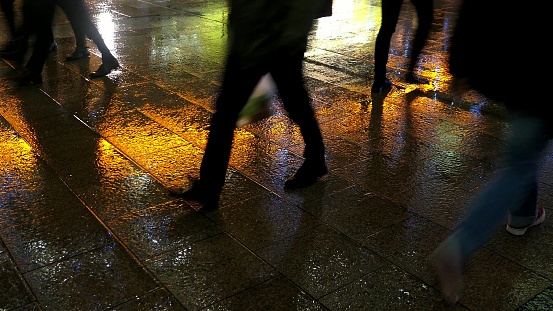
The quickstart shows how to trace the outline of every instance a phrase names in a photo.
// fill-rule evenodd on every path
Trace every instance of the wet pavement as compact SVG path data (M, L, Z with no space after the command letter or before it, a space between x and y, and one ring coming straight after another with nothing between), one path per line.
M198 174L224 58L226 7L224 0L110 1L90 0L91 11L107 44L124 67L103 78L91 80L87 75L101 63L98 51L90 40L91 58L70 62L63 61L75 48L70 25L61 12L55 19L55 34L59 49L47 60L42 85L17 87L14 80L22 70L15 62L0 61L0 310L442 310L451 308L443 304L428 255L467 211L467 203L501 162L507 123L501 106L473 92L453 102L448 87L446 44L453 26L457 0L436 0L436 23L416 74L430 83L416 86L404 82L410 37L417 22L411 2L405 2L392 44L388 76L394 85L390 93L371 97L374 43L380 22L380 1L335 0L334 16L320 19L313 31L305 63L306 81L327 146L328 176L310 188L297 191L284 191L283 182L301 165L302 143L298 130L287 117L278 98L274 98L271 117L238 129L219 211L200 212L196 204L170 196L170 189L183 189ZM453 310L553 310L553 222L547 220L520 238L500 229L466 266L463 295ZM541 167L540 204L548 208L553 201L552 148ZM1 41L8 38L2 23Z

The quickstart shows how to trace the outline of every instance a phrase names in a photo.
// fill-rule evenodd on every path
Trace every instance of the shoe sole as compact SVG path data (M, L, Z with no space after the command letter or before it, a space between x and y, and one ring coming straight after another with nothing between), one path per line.
M534 221L534 223L533 223L527 227L523 228L516 228L510 227L508 224L506 227L506 231L512 234L517 236L521 236L525 234L527 230L528 229L534 226L536 226L544 222L545 218L545 209L543 209L542 214L539 218Z

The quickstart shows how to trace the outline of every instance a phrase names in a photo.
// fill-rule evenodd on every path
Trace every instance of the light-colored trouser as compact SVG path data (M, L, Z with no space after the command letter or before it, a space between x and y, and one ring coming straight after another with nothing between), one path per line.
M472 202L469 214L458 224L453 232L445 242L455 242L460 248L462 262L464 262L487 241L500 223L508 216L508 225L515 227L526 227L534 222L537 211L538 179L538 165L542 157L542 153L551 137L546 133L546 122L541 118L517 115L511 120L511 129L507 141L506 166L497 170L493 179L475 198Z

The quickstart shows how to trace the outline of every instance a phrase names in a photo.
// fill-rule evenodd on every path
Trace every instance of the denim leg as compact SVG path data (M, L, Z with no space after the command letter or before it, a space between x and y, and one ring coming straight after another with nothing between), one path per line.
M517 222L509 224L525 226L531 224L536 214L537 186L537 171L541 153L547 144L548 140L545 134L545 123L541 119L523 116L518 116L512 120L511 131L507 140L507 162L505 167L498 170L495 177L471 203L471 211L464 220L460 222L449 239L453 239L460 246L462 262L466 260L488 240L497 227L509 213L512 221Z

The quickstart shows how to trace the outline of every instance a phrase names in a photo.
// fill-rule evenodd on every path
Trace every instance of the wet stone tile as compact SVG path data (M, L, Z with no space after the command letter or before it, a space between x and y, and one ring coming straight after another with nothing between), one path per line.
M100 133L117 148L132 158L146 154L153 154L162 152L166 149L186 145L188 142L181 137L137 111L129 111L124 113L111 116L111 119L103 124Z
M125 303L114 308L111 310L118 311L152 311L150 310L184 311L186 310L174 296L169 292L165 289L157 289L142 296Z
M157 287L155 280L118 244L112 244L93 250L27 273L24 276L32 290L41 304L43 310L70 310L77 306L85 310L104 310L143 295Z
M69 189L58 179L53 178L41 182L25 184L18 188L13 187L7 192L0 196L0 204L2 207L0 210L0 228L5 228L29 222L38 221L42 218L60 215L68 211L72 212L70 208L84 208L81 203Z
M30 120L34 120L66 113L65 109L55 102L38 88L16 88L13 93L14 97L11 97L8 101L4 103L1 115L13 124L22 124L22 122L16 122L14 121L27 119ZM35 104L37 103L42 103L39 105Z
M449 185L455 186L468 191L472 191L482 186L491 176L495 169L495 165L479 160L455 150L436 150L433 154L425 159L422 164L423 166L422 171L428 172L428 175L436 178ZM437 180L432 182L438 182Z
M531 311L548 310L553 309L553 286L548 286L545 290L538 294L533 298L515 310L518 311Z
M488 255L477 261L465 267L463 280L464 288L460 296L459 302L472 310L483 310L487 309L502 310L512 310L526 302L540 292L550 284L549 280L544 278L512 261L493 253L488 253Z
M384 261L369 250L362 247L347 237L324 225L320 225L309 231L298 234L256 251L259 256L268 262L288 278L315 298L319 298L351 282L367 273L384 265Z
M373 193L383 197L396 197L396 194L412 187L418 184L424 184L427 180L431 178L424 174L426 172L420 170L423 166L415 161L411 162L400 158L393 158L377 155L365 161L356 162L347 166L337 168L334 172L343 178L360 186L364 191Z
M258 196L267 190L261 185L254 180L231 168L228 168L225 183L223 187L220 199L220 207L231 206Z
M287 189L277 192L279 196L301 208L307 210L306 206L311 206L312 203L321 205L331 196L336 192L338 192L353 186L353 184L330 171L327 175L324 176L311 186L306 188L289 190Z
M265 176L271 176L274 171L278 170L284 165L288 163L288 158L290 155L287 150L283 149L278 146L257 137L248 132L242 132L240 131L235 134L230 160L230 165L251 177L257 179L265 179Z
M134 178L144 172L136 163L132 161L106 140L100 139L95 147L94 152L82 157L61 162L52 163L52 167L64 182L71 188L81 188L91 186L106 186L110 185L115 187L121 184L128 183L128 180Z
M159 86L153 83L145 83L141 84L135 85L130 85L124 89L117 92L117 96L122 102L127 104L129 108L139 108L145 105L155 103L162 103L166 100L170 101L178 99L178 96L165 88Z
M9 227L0 231L0 235L9 249L20 270L26 272L94 249L115 241L109 233L79 201L75 200L74 202L64 202L65 209L50 217L39 218L16 226Z
M130 212L151 207L174 200L174 196L162 185L145 172L137 172L128 176L125 181L117 184L103 184L75 189L76 195L99 217L104 221L126 214Z
M279 276L238 294L228 299L205 308L205 310L242 310L246 311L265 310L269 311L292 310L300 310L311 311L318 310L322 311L328 309L308 295L287 279L281 276Z
M26 141L17 135L13 135L0 142L0 148L5 151L0 157L2 164L0 167L0 181L3 186L5 191L9 191L32 187L45 181L56 178L55 173L51 168L47 166L46 162L37 155L26 142Z
M362 244L398 267L430 284L435 283L435 274L429 258L432 252L447 235L448 230L419 216L412 216L407 219L373 235L368 235L363 239L359 239Z
M48 163L62 162L73 159L77 159L89 156L95 154L98 145L102 139L96 133L85 127L84 129L42 139L36 142L37 143L33 147L44 160Z
M214 223L203 215L195 211L181 200L177 200L109 220L107 223L117 237L121 239L125 244L139 259L144 260L175 249L183 249L188 247L192 244L221 233L221 229L217 227Z
M357 192L360 188L350 187L343 191L337 192L326 198L324 202L311 201L301 207L325 223L356 241L365 241L375 234L386 229L388 227L402 222L411 216L405 209L393 202L370 194L364 194Z
M28 304L18 308L12 309L15 311L41 311L41 309L38 303L34 302L29 304Z
M268 245L295 234L303 232L319 224L317 219L293 205L279 198L273 194L261 194L261 195L227 208L223 209L218 214L210 214L210 218L220 226L226 232L250 249L254 250Z
M218 92L220 88L218 85L208 82L207 85L205 80L199 80L192 83L188 83L185 87L174 87L173 91L177 93L180 96L188 101L198 105L209 111L213 112L215 107L215 103L217 96Z
M154 272L158 278L178 299L188 310L198 310L239 293L246 289L263 282L275 276L276 271L226 234L221 234L211 238L198 242L183 248L169 252L147 261L146 264L150 270Z
M11 259L8 252L6 252L4 247L0 247L0 309L5 310L12 310L30 303L35 299L32 294L27 288L17 267Z
M492 250L496 253L517 263L532 271L549 279L553 279L553 264L550 259L553 255L553 244L550 238L553 231L553 223L547 220L540 225L530 229L522 236L515 236L510 234L506 231L503 223L498 227L496 232L486 245L486 247Z
M199 176L199 171L200 165L203 155L203 150L190 144L168 149L165 149L163 153L142 155L134 159L139 165L147 170L154 177L159 180L170 189L177 189L188 184L191 178L195 176Z
M469 205L475 194L464 190L438 179L432 179L425 183L411 185L410 189L404 190L390 199L404 207L410 212L414 213L423 217L446 228L452 229L469 211Z
M203 149L207 140L208 128L212 113L204 108L195 104L193 104L179 97L179 100L172 101L172 100L165 101L163 106L152 104L145 105L140 111L153 120L157 122L173 132L176 133L187 141Z
M303 140L299 131L299 127L286 117L287 114L282 105L282 103L278 97L274 97L271 101L269 107L271 115L261 120L239 127L243 130L252 134L267 144L273 144L285 148L291 145L303 144Z
M426 284L422 283L411 275L393 265L388 265L377 270L372 271L366 275L321 299L321 302L333 310L342 310L346 309L359 310L437 310L468 310L457 305L452 308L448 308L447 304L441 299L441 293Z

